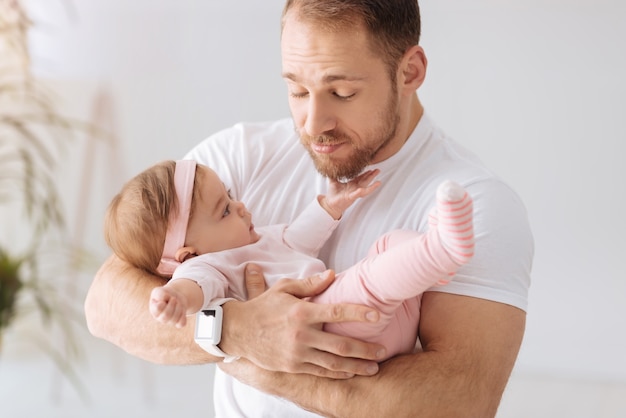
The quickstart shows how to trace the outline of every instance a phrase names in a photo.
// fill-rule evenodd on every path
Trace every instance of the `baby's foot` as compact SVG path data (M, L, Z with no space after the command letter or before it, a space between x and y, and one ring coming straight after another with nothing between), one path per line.
M466 191L458 184L452 181L448 180L440 185L437 190L437 198L436 227L439 233L440 239L444 247L455 262L462 265L468 262L474 254L473 209L472 199Z

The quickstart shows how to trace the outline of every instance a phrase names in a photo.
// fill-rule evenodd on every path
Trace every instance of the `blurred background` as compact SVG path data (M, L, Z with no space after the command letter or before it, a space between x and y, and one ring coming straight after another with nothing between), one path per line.
M626 251L626 201L624 197L626 122L626 47L626 4L619 0L499 0L422 0L422 44L429 60L427 81L418 93L428 112L446 131L475 152L519 193L526 204L537 243L525 341L497 417L626 417L626 278L619 260ZM31 62L16 60L10 47L0 48L0 67L29 68L30 76L42 83L60 117L70 121L71 138L52 152L60 162L51 168L65 221L55 237L86 256L68 272L40 266L59 297L81 314L82 302L94 273L109 253L102 237L102 220L107 203L126 179L159 160L180 157L207 135L240 121L261 121L289 116L285 87L280 75L279 21L283 0L225 2L214 0L20 0L32 23L27 36ZM133 417L212 416L212 366L190 367L158 366L133 358L114 346L90 336L80 315L73 323L73 339L47 322L25 315L0 332L0 403L3 417ZM29 248L32 225L26 225L23 209L0 202L0 247L19 253ZM12 0L0 0L0 22L12 20ZM83 355L67 357L71 352L74 340ZM10 111L8 102L0 100L0 114ZM105 128L105 132L92 129L92 124Z

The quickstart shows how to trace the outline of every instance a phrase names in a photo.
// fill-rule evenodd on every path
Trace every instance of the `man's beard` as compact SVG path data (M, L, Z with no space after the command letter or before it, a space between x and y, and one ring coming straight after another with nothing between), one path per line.
M391 142L395 135L399 121L399 116L397 112L397 101L394 94L380 118L381 124L379 128L366 134L363 138L364 145L356 145L349 135L338 131L330 131L318 136L312 137L304 133L300 133L301 142L310 155L318 172L326 177L338 180L348 180L356 177L369 165L379 151ZM312 150L310 143L327 144L334 144L343 143L352 146L352 154L345 159L336 159L330 154L318 154Z

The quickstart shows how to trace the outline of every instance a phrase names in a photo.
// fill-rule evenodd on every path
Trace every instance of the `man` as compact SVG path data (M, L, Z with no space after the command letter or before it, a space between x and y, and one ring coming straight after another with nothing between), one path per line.
M407 309L420 308L419 343L415 353L398 356L378 365L375 360L383 355L384 347L322 332L322 322L375 321L378 316L368 308L346 304L329 306L311 304L301 299L319 293L332 281L332 275L304 280L283 280L265 292L262 274L250 264L246 278L250 301L226 301L220 349L229 355L242 357L233 363L220 363L216 372L215 401L218 416L258 416L289 417L321 415L330 416L399 416L483 417L494 416L523 338L533 243L523 206L516 195L468 152L444 134L425 114L416 92L425 79L427 60L419 42L419 11L416 0L288 0L283 14L281 43L283 76L287 84L292 119L262 124L241 124L210 137L187 155L215 169L237 199L244 201L256 217L255 224L287 223L327 186L324 177L351 178L367 168L380 168L382 185L376 194L360 201L343 216L342 223L320 254L326 264L339 271L361 258L375 238L394 228L424 230L436 186L444 179L456 180L474 197L476 254L469 265L462 267L449 285L427 292L422 299L408 301ZM167 329L152 319L146 307L150 291L165 280L129 268L123 261L111 257L96 276L85 304L90 331L145 359L162 363L193 364L220 361L193 344L193 320L184 330Z

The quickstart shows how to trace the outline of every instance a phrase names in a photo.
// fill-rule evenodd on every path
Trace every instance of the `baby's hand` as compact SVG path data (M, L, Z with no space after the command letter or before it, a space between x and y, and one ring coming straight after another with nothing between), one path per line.
M336 180L329 180L328 194L320 197L320 203L325 210L335 219L341 218L343 212L357 200L370 194L381 185L381 181L372 182L376 176L380 173L379 169L367 171L346 183L342 183Z
M183 328L186 324L186 318L187 304L184 297L170 287L165 286L157 287L152 290L149 305L150 312L157 321L165 324L174 325L178 328Z

